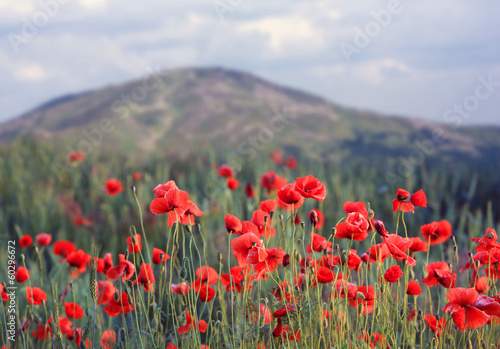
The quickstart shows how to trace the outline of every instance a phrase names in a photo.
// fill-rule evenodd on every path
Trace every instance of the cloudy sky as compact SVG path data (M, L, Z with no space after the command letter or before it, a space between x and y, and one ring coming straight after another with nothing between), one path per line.
M418 117L444 122L457 118L466 123L500 123L500 28L498 21L500 1L476 2L468 0L357 0L353 1L321 0L142 0L0 0L0 31L2 38L0 46L0 121L7 120L61 95L118 83L146 75L152 69L165 69L186 66L220 66L251 72L273 81L315 93L340 104L395 115Z

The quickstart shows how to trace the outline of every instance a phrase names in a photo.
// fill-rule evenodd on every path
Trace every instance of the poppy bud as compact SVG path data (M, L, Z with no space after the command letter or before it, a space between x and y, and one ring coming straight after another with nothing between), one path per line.
M133 299L131 295L129 293L128 298L128 302L129 304L133 304Z
M290 256L289 254L285 254L283 258L283 267L287 267L290 263Z
M303 230L304 228L305 230L305 222L301 221L303 222L300 222L300 224Z
M120 294L117 292L115 292L114 295L114 299L117 303L120 299Z
M267 216L264 216L264 222L266 226L269 219L269 216L265 215Z
M368 211L368 217L370 220L374 218L375 212L374 214L374 210L370 209Z
M217 259L219 264L221 264L223 259L222 253L217 253Z
M330 309L332 312L335 308L334 304L333 303L332 301L330 304Z
M366 299L365 295L361 292L357 292L356 295L356 297L362 300L365 300Z
M187 224L188 225L184 225L184 229L189 233L191 234L192 230L191 225Z
M309 213L309 218L312 226L315 227L318 222L319 224L319 217L316 211L315 210L311 210Z
M150 304L149 302L150 307L153 307L155 303L155 296L156 295L152 294L151 295Z
M374 222L374 227L378 234L384 237L387 237L388 235L388 231L387 231L383 222L379 220L378 220Z
M73 288L73 284L71 281L69 284L70 289L71 288Z
M275 211L273 210L272 209L269 213L269 217L272 219L274 215Z
M456 253L458 249L457 245L454 245L453 247L454 253Z
M381 313L380 307L377 307L375 310L375 315L376 317L380 316L380 311Z
M422 310L418 310L417 317L417 321L420 321L418 322L422 321L423 314Z
M137 186L133 185L131 187L132 192L135 194L136 192L136 187Z
M181 279L185 280L187 276L187 270L184 266L180 268L179 275Z
M339 250L340 248L339 244L335 244L335 250L337 253L338 254L339 254Z
M360 304L360 307L358 309L358 313L361 314L363 313L364 309L364 304Z
M385 284L381 284L380 286L380 290L381 294L384 294L386 286L385 288Z
M300 246L302 242L302 240L301 239L297 239L296 243L298 243L296 244Z

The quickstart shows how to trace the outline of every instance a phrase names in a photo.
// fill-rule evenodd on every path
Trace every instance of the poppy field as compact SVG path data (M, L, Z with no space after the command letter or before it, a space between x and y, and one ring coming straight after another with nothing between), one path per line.
M1 205L0 225L4 234L1 241L1 348L407 348L500 348L500 246L492 201L472 208L480 183L471 183L470 176L452 177L435 172L415 173L396 186L380 184L382 170L358 164L333 168L275 150L252 165L218 157L210 150L200 151L184 162L155 158L137 166L127 157L104 160L97 154L72 153L65 159L57 149L25 143L15 152L2 153L0 172ZM471 200L459 204L454 192L467 192ZM28 154L34 154L36 159L30 162Z

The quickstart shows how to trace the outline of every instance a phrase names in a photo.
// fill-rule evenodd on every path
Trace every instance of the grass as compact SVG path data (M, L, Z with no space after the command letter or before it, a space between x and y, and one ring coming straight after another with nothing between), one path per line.
M394 213L391 206L396 192L386 180L386 172L398 165L386 163L375 166L367 162L344 162L324 164L300 158L298 169L291 170L263 158L249 164L229 154L223 158L208 148L192 151L188 162L158 155L140 160L94 152L82 163L59 176L54 171L54 163L66 165L65 152L55 146L33 141L21 141L12 148L1 149L0 166L0 227L7 235L2 238L2 249L7 250L7 240L16 241L16 262L31 271L27 282L16 284L16 329L28 324L24 331L17 331L15 344L8 342L3 330L0 340L10 348L57 348L100 347L103 334L116 336L111 348L166 348L168 344L183 348L273 348L363 348L368 346L399 348L494 348L500 341L500 326L497 321L463 332L455 325L450 313L440 311L448 302L449 287L422 285L427 265L436 261L445 261L457 275L456 287L474 288L471 272L458 272L470 260L468 255L477 245L469 237L482 237L488 227L498 228L495 207L485 191L491 180L486 170L475 176L472 170L445 172L437 166L431 169L424 166L395 185L414 192L424 188L428 198L427 208L416 207L416 213ZM240 236L226 233L224 215L230 214L249 221L262 200L277 198L275 192L268 195L259 185L260 174L272 169L289 181L311 174L322 181L328 190L324 202L307 198L303 206L293 212L277 208L273 214L272 224L264 229L276 228L276 236L262 238L265 249L281 248L289 258L289 264L266 273L267 279L251 280L254 270L239 275L243 278L241 292L225 289L222 276L239 264L232 254L231 243ZM384 244L383 237L372 231L363 242L336 238L333 228L347 217L342 207L345 201L361 201L374 210L375 218L383 220L388 231L403 237L420 237L420 225L443 219L450 220L454 236L441 244L430 246L428 253L416 251L414 267L390 257L375 263L361 263L359 268L349 269L354 257L353 248L360 256L375 244ZM195 225L167 224L166 215L153 215L148 208L154 197L153 188L172 178L204 212ZM91 263L80 274L54 254L54 241L69 240L87 255L101 258L110 251L115 268L119 264L118 255L122 254L135 268L128 281L112 280ZM224 178L218 177L215 164L224 162L234 166L240 185L234 192L228 189ZM41 231L51 234L53 240L47 247L36 243L24 249L18 245L22 235L37 236ZM331 242L332 251L306 252L313 231ZM318 263L325 254L340 261L328 268L333 280L321 284ZM69 326L57 319L67 318L65 303L78 303L86 312ZM25 287L41 287L48 299L41 305L29 304ZM438 338L423 319L426 314L448 319ZM95 285L108 280L112 286L107 304L96 302ZM306 214L315 207L325 214L323 229L314 229ZM113 197L106 194L104 186L108 178L118 178L125 190ZM150 293L141 285L134 285L133 280L151 280L151 274L142 274L141 267L151 265L155 282ZM196 288L195 280L204 278L198 269L208 266L218 275L215 282L207 281ZM391 266L399 266L404 274L394 283L385 282L383 275ZM337 286L339 280L355 284L358 290L350 296L342 297ZM405 290L410 280L418 280L423 294L409 297ZM159 264L152 263L153 247L163 250L171 258ZM141 236L142 250L131 254L132 244L125 239L136 235ZM498 295L498 281L487 277L488 296ZM38 340L32 333L40 327L52 330L52 336ZM173 292L171 288L184 282L192 287L184 295ZM1 328L8 324L8 302L2 302ZM247 181L254 184L256 196L248 199L243 188ZM186 333L178 330L187 324L188 313L197 319ZM90 225L74 226L75 215L90 220ZM121 311L111 317L104 309L112 303ZM8 281L7 268L0 269L0 281ZM1 252L0 262L7 267L9 254ZM373 309L367 314L367 300L374 296ZM210 301L202 302L210 288L215 294ZM133 311L123 313L127 301L133 304ZM141 181L133 178L135 170L143 174ZM296 214L304 224L294 224ZM278 290L289 297L277 297ZM278 321L279 312L287 314ZM481 267L480 276L486 275Z

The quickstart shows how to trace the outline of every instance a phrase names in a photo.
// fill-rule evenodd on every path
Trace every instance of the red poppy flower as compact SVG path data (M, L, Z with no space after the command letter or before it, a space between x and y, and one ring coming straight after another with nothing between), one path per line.
M84 162L86 158L85 154L79 151L72 151L74 152L70 153L68 158L70 162Z
M83 317L84 316L84 312L80 305L77 304L72 302L68 302L70 303L64 303L65 307L65 312L68 318L75 319L79 319Z
M155 198L164 197L167 192L171 189L178 189L177 185L176 185L175 181L171 180L170 180L166 183L157 185L153 190L154 195L155 193Z
M139 234L135 234L134 236L130 236L126 239L128 250L131 254L137 253L142 250L141 237Z
M477 238L471 237L471 240L480 244L476 248L476 252L488 251L495 248L500 248L500 243L497 242L498 238L498 236L495 230L490 228L488 228L483 238Z
M355 249L351 249L344 252L340 261L339 261L341 265L343 265L347 264L349 269L354 270L359 270L362 261L360 256L358 255L356 250Z
M182 215L180 218L179 222L180 224L189 225L194 225L195 223L195 216L199 217L203 216L203 212L198 208L198 206L191 201L189 201L190 206L189 207Z
M207 283L210 285L216 284L219 278L217 271L213 268L209 266L203 266L197 269L196 268L195 274L200 282Z
M289 325L283 326L279 321L276 327L273 331L273 337L277 338L281 337L283 343L285 343L288 341L300 341L301 337L300 335L300 331L296 329L293 332Z
M278 201L283 207L291 210L295 210L301 206L304 202L304 198L301 194L296 188L296 186L293 182L284 186L280 189L277 192Z
M116 342L116 332L112 330L108 330L104 332L103 333L101 337L100 344L103 348L104 349L111 349L115 348Z
M240 293L244 290L242 284L245 280L245 275L242 273L247 270L247 267L236 266L231 268L229 274L225 273L220 275L221 280L221 284L226 287L227 292L234 291L234 290ZM251 283L252 278L247 275L247 284L248 282L247 290L250 290L252 287Z
M411 253L418 252L427 252L428 250L427 242L418 237L410 237L409 239L412 243L409 249L409 250Z
M266 237L264 238L269 238L275 235L276 233L276 229L271 227L272 223L272 219L270 218L270 214L260 209L258 209L253 212L251 222L255 224L258 228L259 235Z
M323 284L332 282L335 278L335 273L332 272L330 268L324 267L319 265L316 269L316 275L318 282L323 283Z
M388 268L384 275L384 279L388 282L390 283L394 283L398 281L403 274L403 273L401 269L398 265L396 265Z
M295 170L298 165L298 163L295 157L294 156L290 156L286 158L285 166L291 170Z
M412 280L408 282L406 291L408 295L420 295L422 291L422 290L418 282L419 281Z
M414 207L416 206L423 207L427 207L427 199L425 194L422 189L418 191L410 196L409 192L403 189L398 189L396 195L397 199L393 200L393 211L395 212L399 209L404 212L414 212Z
M168 213L168 226L171 226L178 221L178 220L190 207L189 194L176 188L171 188L173 189L168 190L163 197L158 197L153 200L150 206L151 212L155 214L163 214Z
M282 188L286 183L287 182L285 178L281 177L273 171L269 171L261 175L260 181L261 183L262 188L266 189L266 192L268 195L272 192Z
M225 164L221 165L217 172L217 173L219 176L228 178L234 176L234 170L229 166Z
M134 275L135 271L135 267L133 263L125 259L124 254L119 254L120 264L116 266L109 269L106 273L106 275L109 279L116 280L121 277L123 282L124 282L129 279Z
M104 267L102 272L105 274L106 274L108 270L112 268L114 266L112 258L112 254L110 253L106 253L103 258L104 263Z
M373 285L371 286L359 286L357 289L357 295L355 299L349 299L350 306L355 308L362 304L363 308L361 314L364 315L370 314L373 311L375 302L376 295L375 290Z
M446 326L447 320L444 318L440 318L438 322L436 316L429 314L424 316L424 320L426 321L427 325L435 334L437 338L439 338L444 330Z
M0 283L0 288L1 300L4 301L4 302L9 300L9 296L7 292L6 293L6 289L2 283Z
M19 239L19 243L22 248L26 248L30 246L32 244L33 240L33 238L32 237L28 235L24 235Z
M87 269L87 264L91 258L91 256L86 253L81 249L80 250L74 251L70 253L64 258L60 260L60 264L61 263L65 261L70 265L68 266L74 267L77 269L78 273L84 273Z
M225 219L226 232L234 234L239 234L242 229L242 224L240 220L235 216L234 215L226 214Z
M122 313L126 314L134 310L134 305L132 296L128 295L123 292L119 296L117 301L114 297L110 299L108 305L104 309L107 315L114 317ZM132 303L129 303L129 299L130 301Z
M197 278L193 284L194 288L199 294L199 299L203 302L209 302L213 299L215 295L215 291L208 285L212 285L218 282L219 277L217 272L212 267L204 266L197 269L195 273Z
M404 253L411 247L412 241L407 238L403 238L398 235L394 234L390 234L386 237L383 237L383 239L394 259L401 261L405 260L409 266L415 266L417 261Z
M500 305L499 300L500 302L499 295L495 298L484 295L479 295L475 302L472 305L480 310L484 311L487 315L498 317L500 317Z
M52 239L52 235L45 233L39 233L36 237L36 243L41 246L45 246L49 245Z
M312 198L318 201L323 201L326 196L326 189L323 183L311 175L304 177L298 177L295 182L296 186L295 187L298 192L301 193L304 198Z
M262 243L259 237L252 233L248 233L240 236L231 241L231 248L236 259L241 267L245 267L247 264L247 257L249 253L253 246L261 247Z
M270 199L266 200L260 201L259 208L267 213L271 213L271 211L276 211L276 210L278 206L278 201L274 199Z
M239 181L236 179L232 177L228 177L226 181L227 186L230 190L234 190L238 188L239 184Z
M144 263L141 265L141 269L138 275L136 280L134 281L134 285L142 285L144 288L146 292L153 292L154 290L154 283L156 283L156 281L150 264L148 263Z
M340 262L340 257L333 255L329 254L325 254L327 255L324 255L318 260L317 265L329 268L329 269L333 270L336 265Z
M346 201L343 205L343 207L344 211L348 214L353 212L357 212L368 218L368 212L365 204L361 201L355 202Z
M177 294L187 294L190 290L191 288L187 282L183 282L179 284L171 284L171 291Z
M366 218L361 214L357 212L353 212L348 214L345 221L340 223L335 227L336 231L334 236L339 239L344 239L346 238L351 240L362 241L366 239L368 235L369 224Z
M270 152L270 159L276 163L276 164L281 165L283 164L283 151L279 149L276 149Z
M489 290L488 282L488 278L483 276L483 277L478 278L475 282L474 287L476 290L480 295L483 294Z
M66 240L58 240L60 241L56 241L53 245L53 251L54 255L59 256L66 257L73 252L76 251L76 247L75 247L74 243Z
M108 195L112 197L113 197L124 191L124 188L119 180L113 178L106 180L105 186L105 190Z
M167 254L162 250L157 248L153 248L153 253L152 260L154 264L160 264L170 259L170 256Z
M331 247L333 242L329 241L328 240L328 243L326 238L320 235L313 232L311 232L311 243L307 245L306 249L308 254L312 253L313 251L318 252L323 252L325 249L327 253L332 251Z
M491 317L473 305L479 296L478 292L472 288L467 289L465 288L454 288L447 291L447 298L451 301L442 308L442 312L451 312L453 320L462 332L465 332L469 328L478 328L486 324Z
M84 226L91 226L92 224L93 223L89 220L81 216L74 216L73 219L73 223L75 227Z
M254 264L255 272L255 280L259 280L260 278L265 279L268 277L268 273L270 273L277 269L279 265L283 263L283 258L285 253L281 247L276 248L266 249L267 254L265 260Z
M37 330L31 332L34 337L40 340L44 340L52 337L52 330L49 324L48 323L44 325L40 324L39 324Z
M382 242L382 243L375 245L371 246L366 253L362 255L363 260L367 263L375 263L378 261L382 262L391 255L391 253L386 243Z
M142 180L143 176L143 175L140 171L136 171L132 173L132 179L137 182Z
M436 262L429 264L426 268L428 275L425 279L421 280L423 284L429 287L432 287L440 284L441 285L446 288L452 287L453 288L455 284L456 274L451 271L448 264L444 262Z
M47 296L45 292L41 289L37 287L26 287L27 300L32 304L35 305L41 305L43 301L47 302Z
M325 217L323 213L318 209L314 209L310 211L308 215L311 223L314 227L315 229L320 230L323 226L325 221Z
M116 288L115 288L113 283L109 281L105 281L99 280L98 283L98 305L105 305L109 304L109 301L114 297L114 293L117 292Z
M26 282L30 277L30 273L28 269L23 266L22 266L20 267L19 267L16 273L16 278L17 282L22 283Z
M253 185L251 182L247 182L245 185L245 193L248 199L249 198L253 198L255 195Z
M292 302L296 301L296 299L293 293L292 287L288 282L284 281L281 281L277 286L272 289L271 293L277 300L282 301L283 299L287 302Z
M438 222L432 222L432 223L421 226L421 235L424 241L429 242L430 240L430 246L442 243L446 241L451 237L452 233L452 228L450 223L446 220L442 220Z
M189 312L187 310L186 313L186 325L182 326L178 328L178 334L183 334L187 333L190 329L197 330L198 330L203 333L205 333L207 329L208 325L204 320L200 320L198 321L196 317L191 316Z

